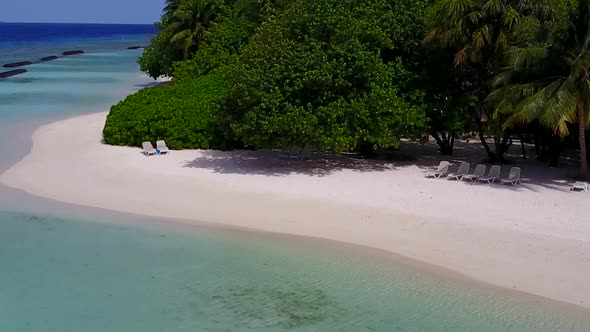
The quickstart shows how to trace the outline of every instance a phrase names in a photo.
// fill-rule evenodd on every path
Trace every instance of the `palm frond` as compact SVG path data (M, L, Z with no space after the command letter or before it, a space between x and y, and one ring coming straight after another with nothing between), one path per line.
M503 2L500 0L488 0L488 1L484 3L482 7L482 11L491 16L502 14L505 8Z
M509 42L509 39L508 34L505 30L501 30L496 38L495 47L496 50L499 50L504 48L508 46Z
M585 79L583 83L583 95L582 93L583 99L583 104L585 108L586 127L590 128L590 79Z
M517 70L529 69L533 68L537 66L546 59L547 55L547 48L543 46L536 46L538 47L516 48L511 48L505 53L505 57L508 67Z
M539 119L541 124L553 129L555 133L563 137L567 136L569 133L568 124L576 122L576 101L578 97L578 90L574 81L570 79L555 81L563 83L550 95L549 95L544 105L542 105L543 112Z
M185 39L189 38L192 33L192 31L188 29L183 30L179 31L171 38L171 42L175 43L176 42L181 41Z
M570 78L574 80L581 79L589 76L590 64L590 50L587 50L580 53L571 63Z
M510 30L511 30L518 24L520 17L520 15L516 9L512 8L508 8L504 17L504 25Z
M556 80L527 97L525 98L517 104L512 115L507 119L503 126L505 128L510 128L516 126L533 122L541 117L544 106L549 98L558 90L562 83L562 80ZM522 88L517 85L514 89L521 92L523 96L532 90L534 90L534 86L526 85L522 86ZM528 87L530 90L526 91Z

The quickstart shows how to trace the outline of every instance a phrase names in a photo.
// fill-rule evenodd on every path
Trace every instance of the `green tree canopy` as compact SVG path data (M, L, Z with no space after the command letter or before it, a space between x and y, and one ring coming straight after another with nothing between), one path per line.
M175 62L173 74L175 83L179 83L188 82L219 68L226 66L237 61L237 55L241 47L246 44L256 25L250 21L243 18L221 18L213 24L210 34L206 36L198 51L190 60Z
M150 141L165 140L171 149L225 149L234 147L237 143L225 138L214 120L218 100L222 98L226 92L223 79L218 75L207 75L183 84L175 84L144 89L128 97L111 108L103 132L104 141L108 144L130 146L141 146L142 141Z
M220 35L231 38L236 38L235 34L243 32L245 28L250 34L255 27L267 18L274 15L287 6L290 0L167 0L160 22L155 23L160 32L152 40L139 60L140 68L150 76L154 78L164 75L170 77L174 75L175 62L192 59L205 41L220 38ZM226 41L214 45L216 54L224 51L219 47L233 47L237 44ZM228 33L227 29L234 29L234 37ZM211 54L212 50L210 46L205 53ZM211 34L218 34L212 38ZM236 50L227 50L231 53ZM241 28L242 32L235 30ZM230 26L228 22L235 25Z
M401 135L422 129L425 114L421 108L413 105L400 93L400 79L407 75L403 57L392 57L388 63L383 62L382 50L400 51L405 38L409 38L418 46L420 42L420 35L407 30L410 21L419 19L426 5L420 2L371 0L367 1L353 0L295 0L287 9L263 24L241 53L239 61L228 72L229 93L219 114L220 124L248 146L256 148L310 149L344 151L356 148L363 142L383 147L397 146Z
M502 118L493 118L493 106L484 104L484 100L493 89L491 82L503 64L504 52L513 45L525 43L539 31L538 26L544 21L554 16L554 12L558 10L558 0L440 0L432 6L427 20L430 30L425 39L427 43L451 50L455 53L453 63L458 68L457 73L463 81L463 88L470 94L478 98L479 103L472 113L474 120L479 127L480 139L491 161L502 161L509 142L507 133L502 128ZM484 135L485 129L494 134L495 148L493 152L486 141ZM485 121L488 127L482 126Z
M581 150L580 177L589 179L585 132L590 123L590 1L582 0L570 7L568 14L557 18L548 35L547 39L531 40L528 47L514 47L507 54L507 68L496 77L495 84L500 87L487 98L498 103L498 112L509 114L504 126L511 127L538 121L543 125L553 130L557 135L564 137L570 135L570 124L576 123L579 136L579 142Z

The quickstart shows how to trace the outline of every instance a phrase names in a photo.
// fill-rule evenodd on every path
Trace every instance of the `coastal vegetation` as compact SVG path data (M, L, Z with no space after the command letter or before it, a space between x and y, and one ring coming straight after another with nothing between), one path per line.
M212 149L224 149L233 148L232 143L224 138L213 118L213 111L216 101L227 93L222 77L208 74L186 84L177 84L144 89L113 106L107 118L108 125L103 130L104 141L108 144L136 146L140 146L142 142L147 140L154 141L165 138L168 146L173 149L193 148Z
M467 132L478 137L491 162L506 162L505 154L515 138L533 143L539 160L556 166L564 149L580 149L580 177L588 178L587 149L587 130L590 124L590 23L590 0L381 0L168 0L158 27L160 31L139 61L142 70L154 78L164 75L172 78L173 86L142 91L113 107L105 128L105 141L110 144L139 145L143 140L166 139L173 148L268 148L301 151L354 151L366 154L376 150L397 148L402 137L421 139L429 135L435 138L441 154L453 154L454 139ZM165 129L153 129L168 126L162 118L175 124Z

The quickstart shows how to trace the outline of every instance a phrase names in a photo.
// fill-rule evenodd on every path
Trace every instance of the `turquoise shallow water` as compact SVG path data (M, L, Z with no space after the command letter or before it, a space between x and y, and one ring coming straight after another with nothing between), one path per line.
M36 198L0 186L0 331L44 332L60 331L90 332L99 331L470 331L590 331L588 311L482 285L412 265L373 251L313 240L180 225L59 204ZM141 51L113 51L88 54L30 66L27 74L0 81L0 172L26 154L32 130L41 123L73 115L104 110L127 94L128 89L140 89L151 81L139 73L135 60Z
M140 78L141 74L138 70L136 60L142 51L134 50L94 53L60 59L48 62L27 66L27 73L0 80L0 117L3 122L15 120L28 120L41 117L61 116L76 114L103 109L119 100L127 94L127 90L138 82L136 89L142 88L141 83L148 83L148 78Z
M5 318L0 321L0 331L336 331L588 331L590 326L580 313L538 304L533 300L454 279L436 276L381 257L369 258L353 248L337 244L330 245L317 241L197 227L169 226L145 220L144 226L70 221L59 218L0 212L0 265L0 311Z
M138 90L154 82L139 71L136 61L142 50L124 50L119 51L90 53L27 66L27 73L0 80L0 153L4 156L0 160L0 170L4 169L23 156L29 148L31 130L40 124L70 116L99 111L106 111L113 104L125 97L129 90Z

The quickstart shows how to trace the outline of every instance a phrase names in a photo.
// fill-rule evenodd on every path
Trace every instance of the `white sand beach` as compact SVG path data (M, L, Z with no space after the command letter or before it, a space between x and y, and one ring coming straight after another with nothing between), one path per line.
M439 162L434 147L408 144L401 149L411 154L417 148L427 152L428 156L414 162L394 162L366 161L343 156L315 156L301 160L269 152L172 151L169 155L146 157L136 148L114 147L100 143L106 112L68 119L43 126L34 133L32 152L0 176L3 184L32 194L65 202L157 217L178 218L186 221L217 223L259 230L323 238L378 248L456 271L466 276L497 285L583 306L590 307L590 193L570 193L563 170L547 168L534 161L520 162L525 179L522 186L512 187L425 179L423 175ZM479 144L462 144L453 160L456 169L457 161L472 157L471 149L481 149Z

